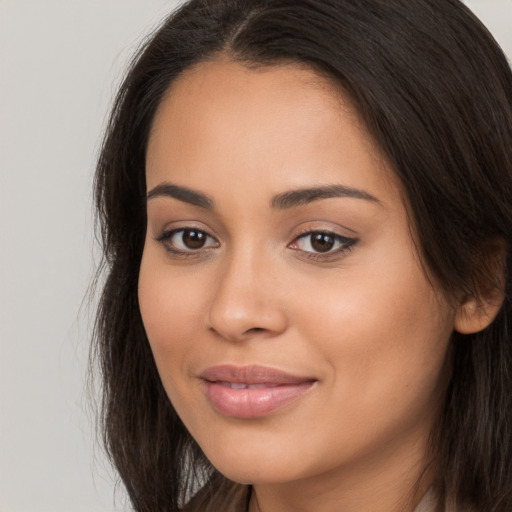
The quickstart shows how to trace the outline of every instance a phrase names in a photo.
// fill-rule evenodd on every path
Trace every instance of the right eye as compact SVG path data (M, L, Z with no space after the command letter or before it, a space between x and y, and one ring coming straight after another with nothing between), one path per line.
M181 228L164 232L162 235L157 238L157 241L161 243L171 252L179 254L188 254L219 246L218 241L211 236L205 231L194 228Z

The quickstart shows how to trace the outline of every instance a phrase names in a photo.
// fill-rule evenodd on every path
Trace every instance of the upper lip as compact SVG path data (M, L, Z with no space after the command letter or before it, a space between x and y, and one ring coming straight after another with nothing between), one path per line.
M206 369L198 376L202 379L211 382L228 382L252 385L253 384L287 384L291 385L315 381L316 379L310 377L296 376L275 368L257 365L245 366L223 365L218 365Z

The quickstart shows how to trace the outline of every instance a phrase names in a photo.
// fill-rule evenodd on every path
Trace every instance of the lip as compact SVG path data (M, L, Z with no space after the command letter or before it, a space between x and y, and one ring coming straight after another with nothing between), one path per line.
M198 375L203 382L203 389L207 398L215 410L221 414L229 417L244 418L255 418L262 417L293 402L301 397L311 389L317 380L310 377L293 375L278 369L258 365L240 367L229 365L222 365L208 368Z

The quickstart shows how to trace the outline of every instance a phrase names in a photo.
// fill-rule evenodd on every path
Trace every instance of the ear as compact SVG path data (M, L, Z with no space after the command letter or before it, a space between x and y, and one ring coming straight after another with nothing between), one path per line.
M454 330L462 334L472 334L480 331L489 326L497 315L501 307L504 297L502 294L499 299L487 300L483 301L482 298L478 298L472 297L459 306L456 313L455 319Z
M480 331L489 326L497 315L504 301L506 249L503 240L493 240L483 245L477 258L478 268L477 275L479 276L476 283L477 290L475 295L465 296L456 309L454 330L462 334L472 334Z

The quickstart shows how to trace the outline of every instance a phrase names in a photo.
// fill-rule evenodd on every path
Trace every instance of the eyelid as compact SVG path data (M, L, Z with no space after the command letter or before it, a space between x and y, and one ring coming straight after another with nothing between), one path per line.
M354 245L358 242L358 238L348 237L342 235L331 229L313 228L309 228L296 235L292 242L287 246L294 250L300 251L306 254L308 258L321 259L325 259L338 256L352 249ZM339 243L339 247L334 249L330 249L324 252L311 250L309 251L297 246L298 241L306 238L315 234L320 234L327 235L333 238L335 242Z
M166 250L171 253L178 256L196 256L213 248L219 247L220 243L217 239L206 230L192 225L187 225L164 230L160 235L155 238L155 241L163 245ZM206 235L206 240L205 245L197 248L198 249L183 247L184 248L173 246L171 243L173 237L178 234L186 232L187 231L194 231ZM208 244L208 240L214 241L214 244Z
M343 253L348 251L358 242L358 238L350 237L341 234L332 228L308 226L297 233L287 247L301 253L309 259L326 260L332 258L341 257ZM183 225L170 227L163 230L159 235L154 238L156 242L160 243L166 251L177 257L199 257L208 253L213 249L220 247L220 243L217 237L211 234L210 230L198 226L193 223ZM324 251L318 250L311 246L310 249L301 245L301 241L316 234L329 236L334 240L332 248L328 248ZM179 242L173 241L173 237L181 233L183 234L188 231L194 231L205 235L205 240L204 244L198 247L187 247L183 239Z

